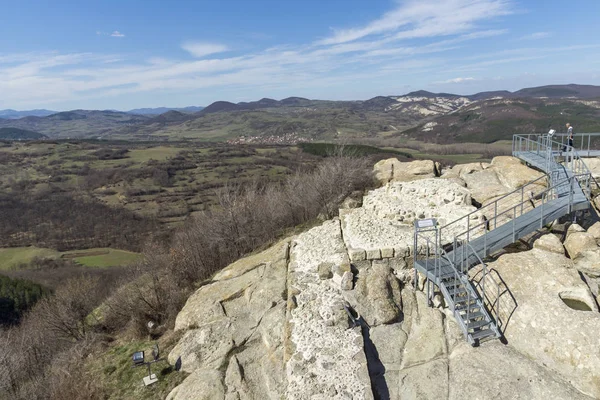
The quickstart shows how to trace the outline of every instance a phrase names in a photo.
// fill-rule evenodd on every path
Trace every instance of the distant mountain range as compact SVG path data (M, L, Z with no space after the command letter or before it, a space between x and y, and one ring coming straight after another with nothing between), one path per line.
M0 140L35 140L47 138L45 135L35 132L25 130L16 128L0 128Z
M44 134L51 138L93 138L135 140L162 140L181 139L224 140L244 138L243 141L274 137L291 137L315 140L333 140L385 136L412 137L441 143L467 141L488 142L501 139L509 139L513 133L545 132L549 126L559 130L567 122L573 123L578 131L591 130L600 131L600 86L582 85L551 85L524 89L515 92L497 91L484 92L466 96L454 94L418 91L399 96L379 96L363 101L330 101L291 97L281 100L265 98L257 101L237 103L218 101L206 107L139 109L124 112L116 111L76 110L41 116L29 116L17 119L0 119L0 127L11 127Z
M11 109L6 109L4 110L0 110L0 118L7 119L16 119L29 116L35 116L42 117L57 113L55 111L47 110L43 109L39 109L23 111L19 111Z
M155 108L140 108L127 111L127 113L133 114L146 115L157 115L165 113L169 111L177 111L183 113L195 113L202 110L205 107L197 106L188 106L190 107L176 108L161 107Z

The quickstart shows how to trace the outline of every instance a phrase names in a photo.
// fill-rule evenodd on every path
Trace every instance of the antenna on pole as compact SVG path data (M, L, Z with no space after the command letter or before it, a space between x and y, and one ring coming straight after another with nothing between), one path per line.
M147 366L148 372L148 376L144 377L143 380L144 385L147 386L151 385L157 382L158 380L157 376L151 372L151 364L165 360L160 358L160 353L158 344L154 344L152 351L152 355L153 359L149 361L145 361L145 355L144 351L135 352L132 357L133 364L132 367Z

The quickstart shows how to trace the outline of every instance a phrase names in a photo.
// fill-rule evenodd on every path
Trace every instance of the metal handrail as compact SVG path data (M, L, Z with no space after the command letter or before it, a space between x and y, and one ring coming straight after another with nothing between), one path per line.
M484 283L481 285L482 291L482 301L485 306L486 295L485 286L485 280L487 277L488 272L487 271L487 265L482 259L470 243L467 242L466 245L477 258L477 259L482 266L483 274L482 280L480 281ZM498 328L499 315L500 297L500 287L496 281L493 278L492 281L496 287L497 291L496 304L495 314L496 328Z
M591 182L595 183L600 189L600 185L596 180L575 147L568 146L563 153L563 149L565 146L564 142L557 142L546 136L534 134L529 134L525 135L513 135L513 152L523 151L523 141L525 141L525 151L529 151L531 142L536 144L538 155L540 152L548 154L548 163L552 157L551 161L554 165L553 172L561 165L552 156L556 153L560 154L565 153L565 165L573 172L577 175L584 176L588 176L584 183L587 190L583 192L590 201L591 199ZM529 136L537 136L538 140L534 141ZM583 135L595 136L600 134L585 134ZM519 143L518 150L516 148L517 141ZM547 149L539 148L545 146ZM565 135L559 134L562 138Z
M535 183L541 180L544 180L548 177L544 175L532 181L531 181L517 189L514 190L504 195L497 199L493 202L488 204L457 219L450 222L439 228L440 230L445 229L461 220L472 216L479 213L483 210L489 207L518 192L524 191L525 187L530 185L541 186L541 185Z

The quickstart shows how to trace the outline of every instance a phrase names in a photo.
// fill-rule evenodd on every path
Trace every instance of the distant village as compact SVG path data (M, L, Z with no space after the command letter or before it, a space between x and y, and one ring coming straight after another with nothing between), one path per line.
M294 145L300 143L311 142L314 140L311 138L302 137L295 133L288 134L280 135L256 136L245 136L243 135L235 139L231 139L226 142L231 145L250 144L266 144L289 145Z

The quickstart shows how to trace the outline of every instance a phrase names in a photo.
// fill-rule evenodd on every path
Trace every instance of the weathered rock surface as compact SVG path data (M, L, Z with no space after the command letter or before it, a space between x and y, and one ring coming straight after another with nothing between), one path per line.
M509 158L497 158L492 164L459 165L444 173L444 179L423 177L437 174L437 166L414 167L408 182L392 182L367 194L358 208L348 208L337 218L228 266L191 296L176 320L176 329L185 332L168 357L171 363L181 356L183 369L191 374L169 394L168 400L195 399L241 400L248 399L457 399L461 398L532 399L587 399L600 396L600 314L587 285L581 279L577 269L585 272L591 287L600 282L595 276L600 223L586 231L575 224L569 228L565 248L556 235L546 234L535 241L533 250L504 255L488 267L501 276L501 322L509 345L491 339L475 349L467 344L453 316L436 293L435 308L428 306L424 292L412 290L413 220L434 217L443 225L476 209L470 204L472 194L488 201L510 190L525 175L527 180L538 174ZM472 214L471 227L483 220L484 212ZM360 203L356 197L345 206L356 207ZM390 181L399 170L390 168ZM573 261L563 256L566 248ZM507 203L521 198L508 196ZM572 307L591 309L583 312Z
M361 261L363 253L358 253L364 250L373 252L364 255L365 259L382 259L381 250L386 249L394 249L394 257L405 257L411 254L409 249L413 247L414 219L437 218L440 225L448 223L477 209L472 205L469 191L451 181L442 179L427 179L413 182L395 182L383 187L369 192L365 197L361 208L354 209L342 216L342 223L344 234L344 240L350 252L352 261ZM454 232L461 232L466 230L466 219L445 232L447 237Z
M560 240L556 235L552 234L546 234L539 238L534 242L533 247L542 250L560 254L564 256L564 247Z
M466 164L458 164L447 170L440 176L445 179L456 178L465 179L465 176L477 172L481 171L489 167L491 165L487 163L470 163Z
M375 176L378 181L383 184L390 182L405 182L435 177L439 175L439 167L435 162L428 160L419 160L408 162L401 162L395 158L391 158L389 159L379 161L374 167Z
M345 294L346 298L356 309L370 326L376 326L382 324L387 324L398 321L401 315L402 303L400 291L400 284L389 265L382 263L374 263L372 267L360 271L354 292Z
M294 350L286 366L286 373L288 385L284 398L288 399L337 398L351 398L372 399L362 335L359 327L348 329L347 325L335 324L333 312L339 303L344 301L341 293L325 281L319 279L317 271L320 262L329 262L335 264L344 264L348 262L348 256L341 235L340 222L335 220L326 222L322 225L300 235L295 240L291 253L290 272L296 276L291 290L296 291L296 307L292 309L290 323L291 331L290 340Z
M586 158L585 161L586 164L591 173L594 178L599 179L600 177L600 158Z
M523 355L510 346L506 346L497 341L487 342L478 349L474 349L463 341L459 343L450 356L449 379L451 389L449 398L458 400L467 398L484 399L517 399L528 400L532 399L581 400L591 398L584 395L555 373L539 365Z
M594 250L598 248L595 237L586 232L583 228L576 224L574 224L569 227L566 240L565 239L564 246L568 253L570 258L575 260L585 252Z
M505 334L510 346L540 365L560 375L581 391L591 396L600 397L600 319L596 304L588 288L572 265L571 261L560 254L534 249L526 252L504 255L488 266L497 271L516 300L517 308L504 307L505 315L500 315L505 325ZM578 301L575 305L587 306L590 311L580 311L569 307L562 299ZM510 296L506 295L501 300L506 305L511 305Z
M598 245L599 244L600 246L600 222L597 222L590 227L589 227L587 231L590 235L596 239Z
M467 184L467 188L471 191L473 199L481 204L509 193L519 188L527 183L543 176L543 174L524 165L517 158L505 156L500 156L493 159L490 166L484 169L461 176ZM535 186L540 189L528 187L527 190L537 193L541 191L546 185L545 180L541 179Z
M247 392L253 398L279 398L285 386L283 347L286 303L287 261L289 241L284 241L264 252L236 262L217 275L214 282L201 288L191 296L176 319L175 330L185 330L184 336L170 353L168 359L172 364L181 356L183 370L192 373L171 395L172 400L190 398L186 393L203 388L200 394L209 393L209 398L219 398L219 393ZM227 384L224 374L233 361L245 372L237 388ZM210 379L200 378L198 371L211 370ZM232 361L232 353L236 353L236 358Z

